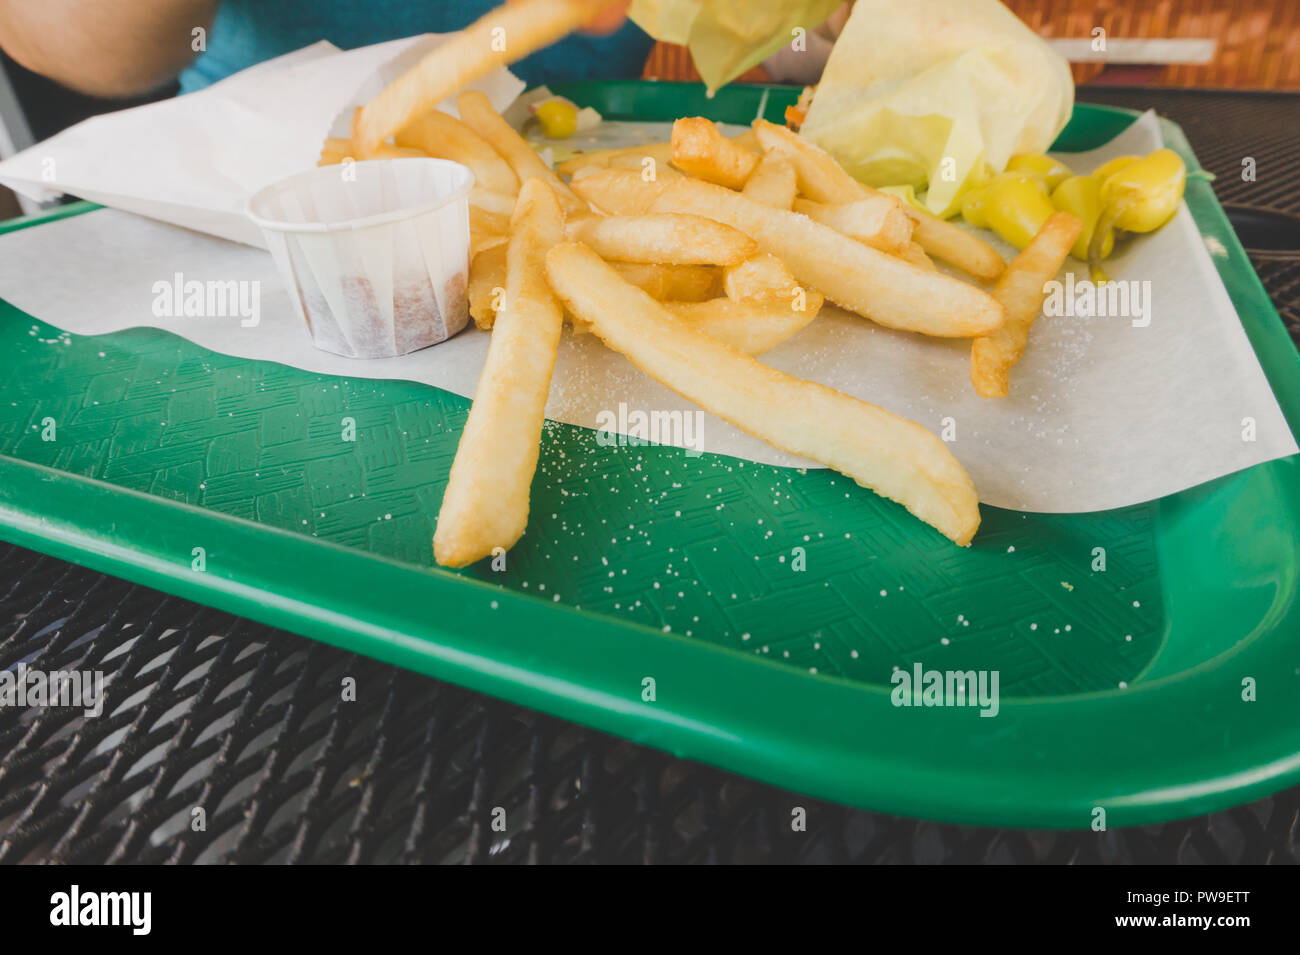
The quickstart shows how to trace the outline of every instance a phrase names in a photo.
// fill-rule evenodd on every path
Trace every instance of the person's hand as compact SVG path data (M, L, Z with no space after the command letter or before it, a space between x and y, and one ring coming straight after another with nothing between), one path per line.
M611 34L621 28L627 19L627 11L630 5L630 0L623 0L623 2L613 4L606 8L584 27L583 33L600 36Z
M630 0L622 0L622 2L613 3L604 9L579 32L586 34L600 36L611 34L621 28L627 19L627 11L630 5ZM523 0L506 0L510 3L523 2Z

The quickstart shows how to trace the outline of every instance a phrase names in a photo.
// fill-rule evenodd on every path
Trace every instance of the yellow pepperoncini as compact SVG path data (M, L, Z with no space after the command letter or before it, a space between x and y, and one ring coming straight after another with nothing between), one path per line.
M968 192L962 201L962 213L966 221L979 228L989 228L1018 249L1024 249L1054 210L1044 178L1031 173L1012 171L995 176L987 183Z
M990 228L984 214L984 208L993 188L1007 182L1016 181L1026 181L1034 178L1031 174L1023 172L1004 172L985 179L979 184L971 188L964 194L960 208L961 214L966 221L977 228Z
M1088 261L1095 280L1105 281L1099 262L1106 254L1103 250L1105 237L1115 228L1138 233L1150 232L1163 226L1176 212L1183 195L1186 181L1186 168L1182 159L1172 150L1164 148L1134 161L1116 165L1102 181L1100 189L1102 213L1089 243ZM1113 160L1107 166L1117 163Z
M1053 191L1051 197L1053 205L1059 210L1072 213L1081 220L1083 227L1071 251L1072 255L1081 261L1087 261L1088 248L1102 212L1101 185L1093 176L1077 175L1063 180ZM1104 237L1100 255L1101 259L1109 256L1114 246L1114 235L1112 230Z
M1114 225L1118 228L1134 232L1150 232L1162 226L1174 215L1183 196L1186 178L1186 168L1182 159L1172 150L1165 148L1153 152L1144 158L1124 166L1107 177L1101 186L1101 196L1104 207L1114 210Z
M1044 180L1049 191L1053 190L1073 174L1069 167L1052 157L1042 154L1021 154L1011 158L1006 165L1006 172L1024 172L1039 176Z
M1099 184L1103 182L1113 173L1126 166L1138 161L1143 157L1129 154L1116 157L1108 161L1094 171L1091 175L1098 180Z
M539 105L536 110L536 116L545 135L551 139L561 139L570 137L576 132L578 119L577 109L570 103L560 100L549 100Z
M1078 217L1084 226L1071 251L1076 258L1088 262L1093 279L1099 283L1107 280L1099 261L1112 253L1118 231L1151 232L1165 224L1176 212L1185 187L1186 169L1182 159L1170 149L1159 149L1146 156L1124 155L1111 159L1089 175L1074 175L1068 166L1044 154L1022 154L1009 159L1006 170L967 190L961 201L961 216L974 227L990 229L1022 251L1054 211L1066 211Z

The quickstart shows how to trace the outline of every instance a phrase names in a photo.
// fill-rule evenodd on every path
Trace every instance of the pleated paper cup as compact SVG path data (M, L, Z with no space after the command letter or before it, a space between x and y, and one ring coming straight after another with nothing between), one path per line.
M305 321L316 347L348 358L396 357L442 342L463 329L468 321L467 285L469 257L468 194L475 180L472 171L457 163L433 158L400 158L324 166L288 178L260 190L247 202L247 215L260 226L293 302Z

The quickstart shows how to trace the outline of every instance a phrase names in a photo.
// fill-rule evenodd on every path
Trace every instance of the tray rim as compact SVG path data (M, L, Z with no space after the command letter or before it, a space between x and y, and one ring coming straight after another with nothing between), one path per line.
M440 570L422 570L372 554L0 455L0 538L99 570L674 753L820 798L902 815L978 824L1087 828L1093 806L1106 806L1112 826L1145 823L1201 813L1262 796L1300 778L1300 729L1278 693L1255 704L1258 718L1283 728L1267 754L1247 746L1171 786L1126 769L1123 780L1099 778L1086 760L1073 774L1060 769L1070 730L1099 712L1114 726L1134 707L1168 713L1168 733L1185 735L1186 705L1207 695L1239 693L1235 675L1222 671L1170 677L1123 691L1003 701L997 736L1012 732L1042 747L1040 763L971 776L936 765L935 754L983 744L958 722L976 714L956 709L912 710L902 719L883 688L827 676L814 676L762 658L546 601ZM319 608L303 588L284 588L261 576L288 554L318 560L345 579L366 582L340 608ZM199 527L216 522L231 539L242 541L240 579L213 569L201 578L189 569L189 548ZM1250 339L1276 391L1279 387L1260 349L1284 340L1293 360L1278 401L1295 409L1300 391L1300 359L1274 310ZM1232 654L1241 671L1259 673L1295 663L1280 639L1255 631ZM99 208L90 202L0 224L8 232ZM1227 476L1271 473L1293 489L1300 486L1293 457ZM672 705L641 703L640 680L646 671L671 690ZM731 668L724 676L747 686L746 695L717 702L710 679ZM498 634L485 633L476 598L497 603ZM447 618L434 626L399 607L438 606ZM530 661L546 636L553 636L544 672L513 661ZM123 546L123 524L140 526L144 546ZM1142 757L1140 747L1107 752L1111 764ZM1235 238L1208 184L1201 183L1232 242ZM771 698L789 702L788 724L772 714ZM1269 299L1238 243L1235 249L1265 301ZM1191 767L1209 750L1195 744L1185 751ZM34 502L59 498L55 515ZM1289 619L1300 622L1300 608L1292 595ZM124 505L108 520L107 498ZM635 668L627 662L629 643L637 643ZM1084 106L1132 117L1133 111ZM863 753L862 738L877 746Z

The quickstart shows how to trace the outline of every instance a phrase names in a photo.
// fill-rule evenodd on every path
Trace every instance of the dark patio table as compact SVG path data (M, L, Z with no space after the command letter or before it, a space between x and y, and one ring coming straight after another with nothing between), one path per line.
M0 862L120 863L259 862L334 863L626 862L1299 863L1300 787L1210 816L1162 825L1095 833L972 828L890 817L827 804L671 756L7 544L0 544L0 670L39 653L44 669L101 669L111 675L116 699L131 698L114 716L86 721L74 708L0 708ZM1098 88L1080 88L1078 100L1160 111L1182 126L1231 216L1269 293L1298 344L1300 331L1300 94ZM344 674L368 689L353 704L337 702ZM793 806L807 808L807 832L790 831ZM493 807L506 808L509 833L491 830ZM206 830L192 831L190 808L207 806ZM1244 157L1257 161L1254 182L1240 177Z

